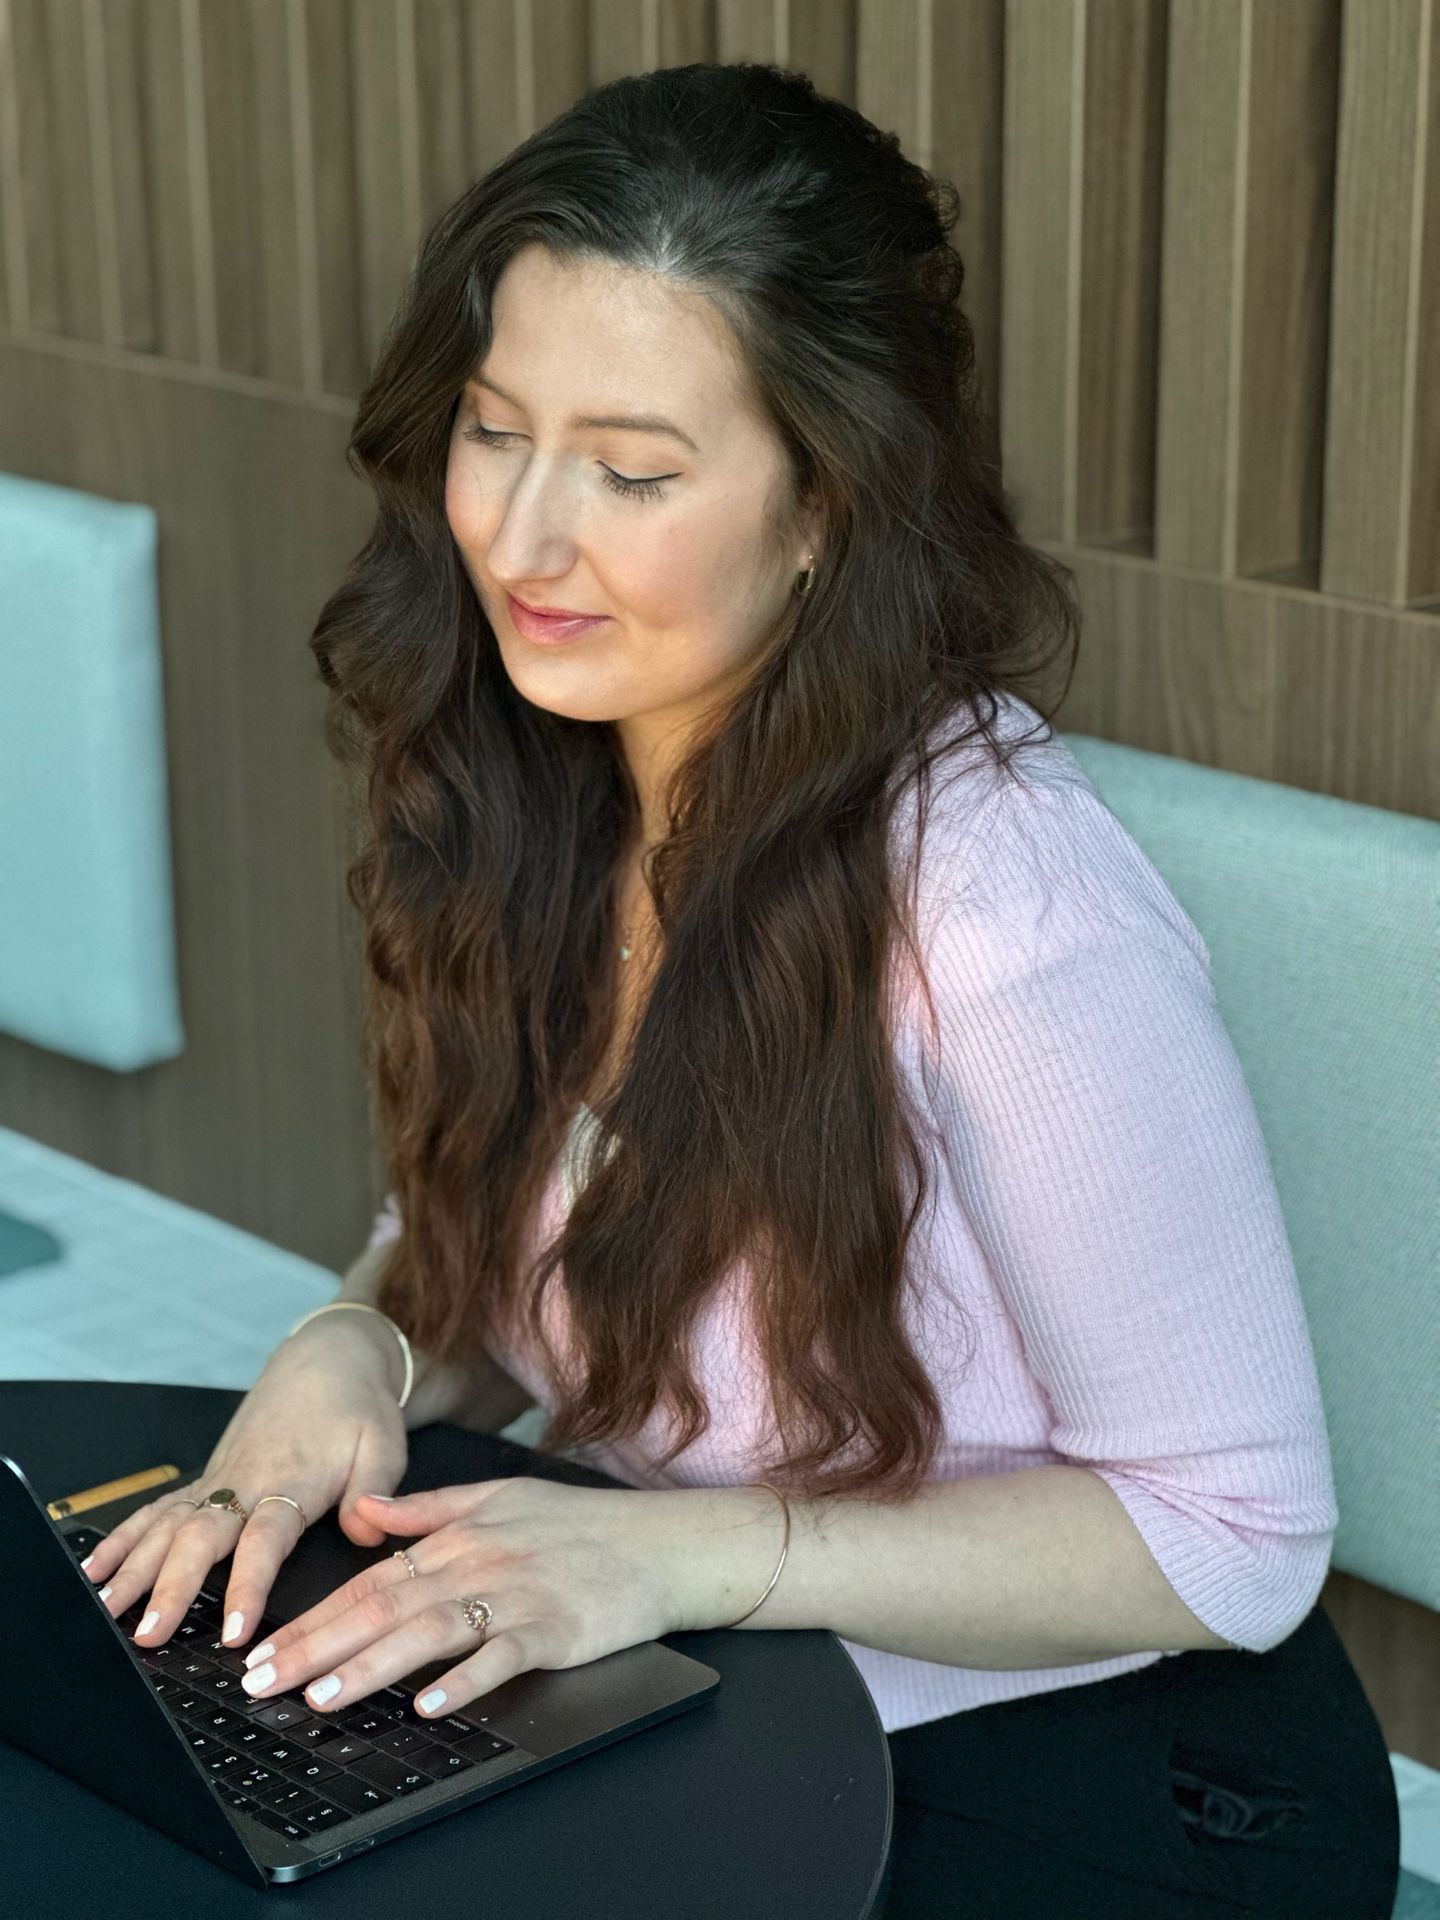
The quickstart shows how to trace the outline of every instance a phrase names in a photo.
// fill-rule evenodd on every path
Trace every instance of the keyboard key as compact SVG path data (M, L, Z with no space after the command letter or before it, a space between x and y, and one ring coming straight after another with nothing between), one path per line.
M242 1773L230 1776L238 1790L246 1795L258 1793L260 1789L273 1785L281 1781L282 1777L261 1766L248 1764Z
M396 1722L388 1710L368 1701L339 1711L332 1716L333 1722L348 1731L368 1739L395 1726Z
M186 1742L196 1754L203 1758L218 1750L222 1750L220 1741L210 1735L196 1731L186 1732Z
M305 1724L287 1729L290 1738L298 1744L310 1750L321 1748L347 1738L341 1730L320 1720L311 1720Z
M513 1744L496 1735L486 1732L478 1732L469 1739L456 1744L453 1749L480 1763L514 1750Z
M216 1752L204 1757L204 1767L213 1775L220 1776L233 1774L246 1770L247 1760L228 1748L222 1748Z
M457 1713L440 1717L426 1722L426 1733L431 1739L450 1744L471 1737L477 1731L483 1731L473 1723L462 1718Z
M312 1755L304 1765L293 1769L290 1776L295 1781L306 1784L315 1792L324 1794L330 1792L330 1783L343 1776L341 1770L317 1755Z
M422 1734L412 1728L396 1727L394 1731L380 1734L373 1743L381 1750L402 1757L427 1744ZM466 1728L467 1735L474 1730Z
M150 1672L150 1679L153 1691L163 1700L170 1700L183 1690L178 1681L167 1677L162 1669Z
M353 1774L396 1795L403 1795L434 1783L427 1774L410 1768L396 1757L377 1751L373 1751L355 1761L352 1770Z
M220 1734L230 1729L244 1724L242 1716L230 1708L214 1707L213 1709L196 1717L209 1732Z
M233 1697L243 1701L247 1697L243 1692L238 1675L217 1670L204 1676L191 1679L191 1685L215 1699L227 1700Z
M302 1840L309 1837L310 1830L298 1822L264 1806L256 1806L251 1816L271 1830L293 1840Z
M64 1538L77 1558L87 1558L104 1536L101 1532L93 1528L81 1526L65 1534Z
M287 1731L297 1724L306 1722L313 1717L300 1701L293 1699L277 1698L254 1707L251 1715L253 1719L278 1732Z
M385 1789L365 1781L352 1774L338 1774L336 1778L325 1790L331 1801L349 1808L353 1813L365 1812L387 1804L392 1797Z
M160 1648L142 1650L141 1660L148 1665L157 1658L170 1659L169 1669L182 1679L194 1685L217 1674L220 1670L200 1654L188 1648L175 1648L168 1643Z
M257 1752L257 1757L262 1764L286 1770L295 1762L308 1757L303 1750L287 1741L276 1740L268 1743L262 1743Z
M273 1737L270 1729L243 1720L239 1725L229 1731L226 1736L228 1744L235 1748L247 1751L265 1744Z
M459 1752L456 1748L443 1746L438 1743L423 1742L405 1757L404 1764L411 1769L423 1771L433 1778L449 1777L475 1764L468 1756Z
M261 1804L297 1818L315 1802L316 1796L293 1782L282 1782L275 1785L263 1787L255 1791L254 1796Z
M437 1744L429 1744L420 1751L407 1756L407 1764L426 1772L433 1778L450 1778L476 1765L474 1760L454 1747L443 1747Z
M310 1831L323 1831L349 1820L353 1815L348 1808L329 1802L323 1802L309 1810L303 1817L304 1823Z
M205 1657L222 1670L237 1675L243 1675L247 1670L244 1654L228 1647L218 1636L213 1638L205 1638L199 1642Z
M374 1751L372 1744L357 1736L341 1733L336 1740L324 1749L324 1758L339 1766L348 1766L359 1758Z

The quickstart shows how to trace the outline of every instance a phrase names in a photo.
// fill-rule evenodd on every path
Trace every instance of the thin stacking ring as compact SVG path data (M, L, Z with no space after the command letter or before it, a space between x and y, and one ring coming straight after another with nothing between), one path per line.
M190 1504L197 1509L202 1505L202 1502L191 1497L187 1496L177 1496L177 1503L183 1503Z
M291 1505L300 1515L303 1529L308 1527L308 1521L304 1510L300 1503L289 1496L278 1494L270 1494L262 1497L256 1503L252 1513L258 1511L258 1507L268 1501L280 1501Z
M396 1549L391 1556L403 1562L411 1578L417 1577L417 1570L407 1551L402 1549Z

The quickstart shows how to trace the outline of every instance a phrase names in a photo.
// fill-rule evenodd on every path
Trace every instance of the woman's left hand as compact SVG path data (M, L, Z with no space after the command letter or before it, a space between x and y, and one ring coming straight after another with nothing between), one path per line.
M412 1541L413 1579L401 1559L386 1556L289 1623L247 1657L246 1691L258 1699L304 1686L307 1705L319 1710L345 1707L433 1662L453 1658L454 1663L415 1698L420 1713L444 1716L530 1669L567 1669L680 1629L689 1599L678 1590L684 1555L676 1552L677 1507L665 1493L587 1488L521 1475L386 1499L361 1494L356 1512L393 1535ZM482 1644L459 1604L467 1595L486 1599L493 1615Z

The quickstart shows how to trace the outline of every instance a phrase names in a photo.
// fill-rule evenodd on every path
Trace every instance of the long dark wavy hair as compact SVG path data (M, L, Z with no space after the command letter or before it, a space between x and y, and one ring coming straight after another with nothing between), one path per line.
M367 1064L404 1233L393 1245L378 1301L433 1359L472 1362L525 1311L554 1388L549 1451L622 1441L663 1405L675 1421L665 1465L709 1426L686 1350L698 1312L733 1261L749 1263L754 1334L770 1381L770 1477L801 1496L915 1493L943 1440L943 1413L903 1326L907 1245L924 1201L925 1160L886 1031L887 981L897 939L916 951L910 916L933 759L972 740L1013 781L996 693L1019 693L1050 723L1031 682L1068 645L1072 678L1080 621L1070 570L1020 540L987 444L958 254L946 239L960 212L955 188L903 157L898 141L794 71L746 63L686 65L597 86L472 185L430 228L359 405L347 458L378 498L375 528L321 614L310 643L327 686L330 751L360 773L347 890L365 929ZM726 322L786 456L791 492L766 523L788 540L797 503L819 508L821 565L747 664L745 689L694 739L663 796L668 832L644 866L660 932L653 984L622 1072L592 1105L604 1137L587 1151L564 1229L525 1271L525 1232L616 1020L619 860L638 837L641 803L611 727L542 711L517 693L451 534L443 501L447 450L461 389L489 349L493 289L512 254L535 241L559 258L640 268L708 298ZM921 822L905 891L890 866L890 814L913 779ZM542 1297L559 1276L582 1364L563 1370L542 1326Z

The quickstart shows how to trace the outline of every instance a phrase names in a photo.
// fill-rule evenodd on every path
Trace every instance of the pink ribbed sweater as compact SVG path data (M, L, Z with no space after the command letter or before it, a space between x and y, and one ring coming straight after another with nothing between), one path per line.
M1321 1592L1338 1517L1322 1402L1289 1243L1257 1115L1213 994L1204 939L1057 735L1024 744L1014 762L1025 788L1001 780L970 745L937 763L918 883L920 945L940 1024L934 1029L913 971L901 963L890 1003L897 1063L928 1126L932 1193L909 1247L920 1291L907 1307L909 1333L946 1409L946 1438L933 1478L997 1474L1058 1461L1088 1466L1113 1488L1175 1591L1209 1628L1241 1648L1266 1651L1298 1626ZM739 1262L701 1315L695 1365L712 1417L708 1431L661 1475L652 1468L668 1432L662 1411L623 1446L587 1450L586 1459L635 1487L727 1486L766 1476L758 1443L769 1410L740 1306L748 1268ZM1162 1648L1063 1668L968 1669L845 1642L888 1732L991 1702L1113 1677L1165 1657ZM583 1106L542 1201L537 1232L552 1233L570 1203L580 1134L595 1123ZM547 1408L550 1388L530 1353L495 1349L493 1356ZM996 725L1006 738L1037 725L1035 709L1006 695ZM389 1195L369 1245L401 1231ZM915 832L913 789L894 816L896 833ZM569 1352L558 1286L551 1286L550 1323Z

